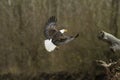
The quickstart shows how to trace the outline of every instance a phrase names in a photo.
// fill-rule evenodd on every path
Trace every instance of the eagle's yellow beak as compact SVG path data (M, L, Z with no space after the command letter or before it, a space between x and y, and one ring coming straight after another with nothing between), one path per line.
M64 28L64 32L67 32L69 30L65 29Z

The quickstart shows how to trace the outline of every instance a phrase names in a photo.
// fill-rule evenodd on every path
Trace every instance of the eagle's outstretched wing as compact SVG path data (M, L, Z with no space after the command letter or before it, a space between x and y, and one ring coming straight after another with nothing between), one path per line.
M55 16L51 16L53 17L50 17L46 23L44 30L45 37L48 39L53 38L53 37L56 33L57 32L59 31L56 29L56 24L57 20Z
M62 45L70 42L79 36L79 34L74 35L76 36L68 36L62 35L55 38L54 38L52 42L56 45Z

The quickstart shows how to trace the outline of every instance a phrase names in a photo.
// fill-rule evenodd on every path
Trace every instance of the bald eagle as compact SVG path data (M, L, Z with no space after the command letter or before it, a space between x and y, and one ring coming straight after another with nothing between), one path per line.
M44 40L45 49L49 52L50 52L54 51L56 47L70 42L79 36L79 34L77 34L74 36L67 36L63 34L63 33L67 31L68 30L64 29L59 30L56 28L57 26L56 22L57 24L57 20L55 16L51 16L53 17L50 17L46 23L45 27L44 28L44 32L46 39L47 40Z
M114 52L118 50L120 50L120 39L117 38L111 34L104 31L100 31L98 35L98 37L99 39L104 41L107 42L110 46L110 50Z

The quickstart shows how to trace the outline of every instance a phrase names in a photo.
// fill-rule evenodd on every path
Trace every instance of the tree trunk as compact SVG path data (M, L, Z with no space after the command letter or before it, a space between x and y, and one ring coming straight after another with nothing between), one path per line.
M118 33L118 24L117 23L118 19L119 5L119 0L112 0L111 7L111 14L110 25L110 29L113 34L117 37Z

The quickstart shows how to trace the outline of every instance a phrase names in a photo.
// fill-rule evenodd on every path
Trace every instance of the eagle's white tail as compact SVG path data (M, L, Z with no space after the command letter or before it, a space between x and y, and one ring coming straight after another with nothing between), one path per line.
M52 52L57 46L56 45L52 43L52 39L48 40L50 39L48 39L44 41L45 48L48 52Z

